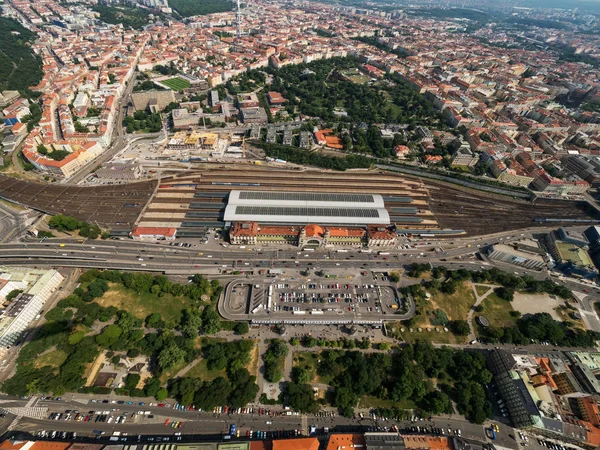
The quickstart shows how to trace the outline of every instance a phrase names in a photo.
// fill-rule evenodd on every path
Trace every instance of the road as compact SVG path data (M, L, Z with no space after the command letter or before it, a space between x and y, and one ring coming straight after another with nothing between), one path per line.
M19 422L19 430L34 434L42 430L75 431L79 437L92 435L94 430L104 430L106 438L116 431L128 434L127 441L138 442L137 434L144 434L143 441L151 437L164 436L174 440L173 434L176 430L186 434L184 439L193 440L195 435L203 435L204 439L227 433L231 424L235 424L240 430L240 436L245 436L247 430L273 431L302 429L303 416L297 415L259 415L257 405L254 414L220 414L178 411L170 408L158 407L154 399L136 399L133 405L117 404L117 400L131 401L131 398L114 396L104 397L76 394L72 397L61 401L34 399L23 399L4 396L0 398L0 402L12 412L27 412L24 408L27 404L31 404L30 412L34 417L23 417ZM345 429L349 427L364 427L363 431L396 425L402 430L414 425L443 428L445 434L450 430L461 429L463 437L482 441L486 440L483 427L454 417L435 417L430 421L416 422L373 419L367 410L363 410L366 418L347 419L338 415L323 417L308 414L305 421L308 426L315 426L321 431L323 427ZM63 412L67 410L77 410L86 414L90 411L111 411L111 415L116 417L125 413L128 418L125 424L55 420L49 420L48 416L53 412ZM499 434L497 444L516 449L516 442L508 437L508 426L500 424L504 432ZM179 431L163 424L167 420L184 422L183 427ZM14 420L15 414L10 415L0 423L0 432ZM89 403L89 400L102 398L115 403ZM136 414L139 410L148 411L155 417L150 418ZM271 408L274 414L283 410L276 406ZM137 405L138 401L144 401L144 406ZM303 434L307 435L309 430L305 430Z
M0 241L5 242L10 240L13 236L14 231L20 228L17 225L19 218L18 219L19 214L15 212L10 208L5 206L4 204L0 203Z
M126 104L135 84L136 76L136 72L134 72L126 87L120 100L117 117L115 120L115 130L111 146L103 152L98 157L79 169L75 175L63 181L69 184L77 184L89 175L92 169L105 163L111 159L129 143L129 139L122 125L126 108Z
M397 252L385 256L372 253L339 253L324 251L309 252L268 250L258 251L248 251L232 249L197 251L203 248L191 249L139 243L131 241L95 241L82 244L52 239L43 243L7 244L0 244L0 264L13 265L35 265L92 268L105 268L144 271L151 271L185 275L197 273L219 274L223 269L236 270L289 268L322 270L339 269L391 270L419 260ZM441 261L432 258L431 260L451 268L456 268L468 264L474 267L477 263L473 261Z

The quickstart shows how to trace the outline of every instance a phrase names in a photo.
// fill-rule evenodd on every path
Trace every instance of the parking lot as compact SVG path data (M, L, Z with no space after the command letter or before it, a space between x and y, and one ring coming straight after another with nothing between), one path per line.
M366 313L387 313L387 309L383 310L381 301L382 291L387 292L389 287L371 284L356 284L343 281L339 282L330 282L286 283L274 283L268 286L269 294L273 298L272 311L277 313L286 312L298 315L309 314L322 314L326 312L338 314L353 313L357 314Z

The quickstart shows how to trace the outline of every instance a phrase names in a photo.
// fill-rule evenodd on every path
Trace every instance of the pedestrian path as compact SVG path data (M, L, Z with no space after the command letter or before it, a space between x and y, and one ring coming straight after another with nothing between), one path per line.
M44 407L6 407L5 410L12 414L16 415L18 419L25 417L36 419L46 419L48 416L48 408Z
M21 407L8 407L4 408L7 412L16 416L7 429L9 431L15 429L19 422L22 417L26 417L36 419L43 419L47 418L48 408L42 407L33 407L32 405L36 403L39 398L33 395L28 401L25 406Z

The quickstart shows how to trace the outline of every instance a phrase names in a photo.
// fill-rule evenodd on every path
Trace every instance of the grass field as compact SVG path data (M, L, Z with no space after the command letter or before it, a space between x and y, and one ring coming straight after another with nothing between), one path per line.
M331 383L331 379L327 377L320 377L317 373L317 369L320 352L295 352L293 355L293 367L305 367L310 375L310 381L316 383L329 384Z
M260 353L258 343L256 343L256 344L253 348L250 353L250 361L247 365L246 367L251 376L258 376L258 372L260 359Z
M404 327L405 331L406 332L400 333L402 337L406 342L414 342L418 340L422 340L440 344L463 344L467 342L467 337L463 336L456 336L450 332L446 332L442 330L442 327L437 327L440 331L435 331L436 327L429 325L428 320L426 325L419 323L412 328L414 332L409 332L407 327ZM417 331L419 327L423 328L421 332ZM428 327L431 331L427 331ZM423 323L427 320L426 318Z
M394 402L388 399L382 399L372 396L364 396L360 398L358 407L361 408L393 408L393 407L406 410L415 409L416 407L415 403L409 400L405 400L400 402Z
M58 367L62 365L65 361L67 357L67 353L61 350L53 350L37 357L33 362L33 366L36 368L40 368L45 366Z
M455 293L450 295L439 292L433 293L428 302L427 310L441 309L445 312L450 320L463 320L466 318L469 311L475 302L475 296L469 282L464 282L459 284Z
M176 78L173 78L161 81L161 83L167 86L173 90L178 91L189 88L190 87L190 83L188 81L178 77L174 77Z
M193 377L202 379L204 381L211 381L219 377L227 378L226 370L212 370L208 369L206 360L202 359L187 372L186 377Z
M509 302L498 297L495 293L492 293L481 302L484 311L476 315L483 315L489 322L492 327L511 327L515 325L517 318L510 314L513 309L511 302Z
M587 329L582 319L575 319L570 315L576 311L571 309L570 309L565 306L566 305L562 305L558 307L555 310L561 320L567 322L571 327L578 328L582 330Z
M104 307L113 306L127 311L139 318L143 319L153 312L159 312L165 321L169 323L175 324L179 323L182 310L191 307L192 301L186 297L175 297L170 294L167 294L161 297L150 293L138 293L121 285L111 283L110 288L104 295L95 301Z
M476 291L478 296L480 296L480 297L487 293L490 289L494 289L493 288L488 286L476 285L475 288Z
M358 84L363 84L367 83L370 79L366 76L361 73L358 69L350 69L345 71L341 72L343 76L353 83Z

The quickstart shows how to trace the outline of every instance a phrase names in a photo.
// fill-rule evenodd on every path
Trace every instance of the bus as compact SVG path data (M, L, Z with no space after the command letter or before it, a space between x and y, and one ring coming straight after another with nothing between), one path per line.
M377 255L388 255L391 253L387 252L383 252L381 251L377 253L379 254Z

